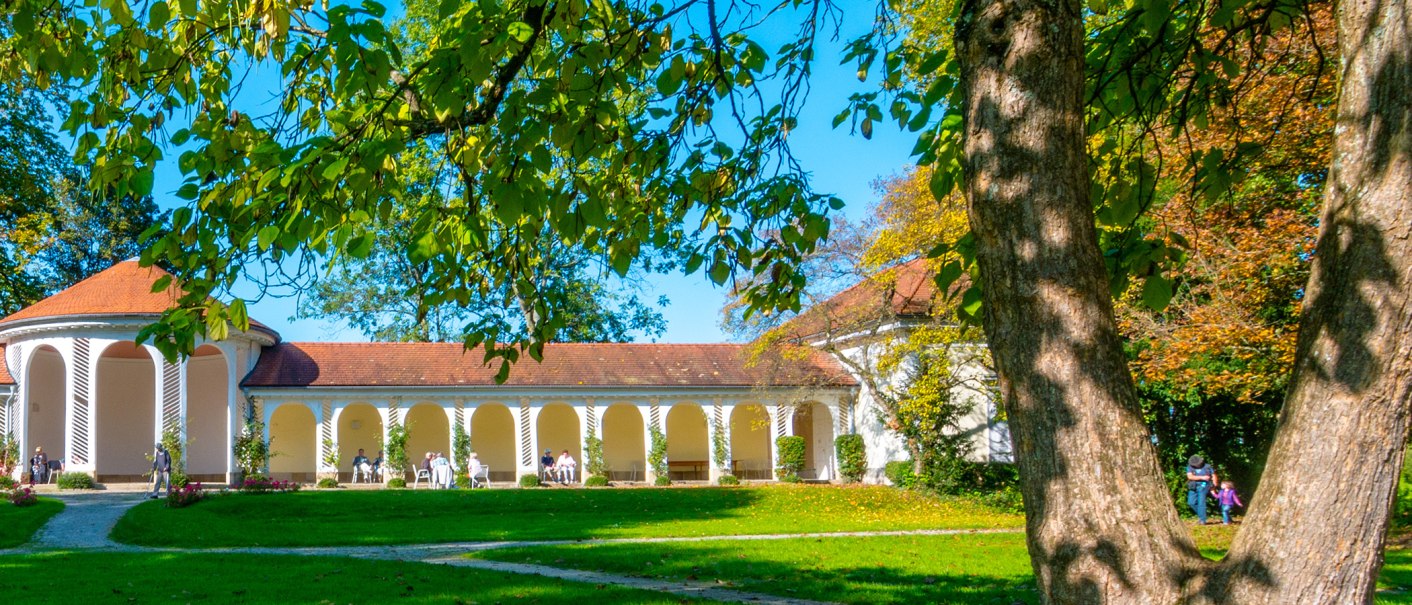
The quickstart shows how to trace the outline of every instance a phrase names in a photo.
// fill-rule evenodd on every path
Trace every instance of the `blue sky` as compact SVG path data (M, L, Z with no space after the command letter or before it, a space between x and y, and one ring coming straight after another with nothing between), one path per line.
M838 65L841 43L829 42L820 47L810 94L790 143L801 165L810 173L815 191L831 193L846 201L842 213L851 218L861 217L877 197L870 184L877 178L900 172L908 163L915 136L886 123L877 126L870 141L848 131L847 123L836 129L831 126L832 119L845 107L849 94L872 89L869 84L858 82L854 65ZM725 289L715 286L700 272L693 275L655 276L642 298L646 301L665 295L671 304L662 309L668 330L656 341L678 343L722 342L729 339L720 329L720 310L726 299ZM278 331L286 341L336 340L349 341L367 340L361 333L337 323L309 320L294 320L296 301L293 297L266 298L251 305L250 315ZM844 38L865 30L873 14L873 4L859 0L844 0ZM173 194L181 182L171 153L169 165L160 168L154 194L162 207L171 208L180 204ZM236 292L249 298L256 293L252 288ZM772 32L762 32L767 40ZM788 17L779 21L785 26Z

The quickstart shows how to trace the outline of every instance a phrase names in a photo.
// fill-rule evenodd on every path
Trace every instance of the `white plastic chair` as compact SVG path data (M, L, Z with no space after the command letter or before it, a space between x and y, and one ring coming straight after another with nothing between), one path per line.
M489 488L490 484L489 475L489 467L485 465L482 465L479 472L470 476L471 486L472 488L483 487Z
M354 467L352 481L356 483L360 481L360 477L363 482L373 482L371 465L364 463Z
M415 470L414 483L414 488L424 479L427 481L429 486L431 485L431 475L429 470L419 468Z
M574 483L577 466L569 466L557 465L555 468L556 479L562 483Z

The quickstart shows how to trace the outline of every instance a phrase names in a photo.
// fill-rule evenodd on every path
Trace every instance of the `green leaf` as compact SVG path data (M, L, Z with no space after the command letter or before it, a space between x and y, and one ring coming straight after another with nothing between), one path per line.
M325 167L320 175L326 180L337 180L342 174L348 165L349 161L348 157L341 157Z
M165 1L158 1L152 5L149 11L149 28L155 30L163 28L170 19L170 13L168 5Z
M1153 274L1147 278L1144 284L1142 296L1144 304L1155 311L1163 311L1173 297L1172 282L1158 274Z
M268 225L258 230L257 240L257 244L260 250L268 250L271 245L280 235L280 229L274 225Z
M511 37L522 43L527 42L534 33L533 28L527 24L523 22L516 21L509 24L507 32Z
M173 281L173 276L169 274L156 279L151 288L151 292L156 293L160 293L166 291Z

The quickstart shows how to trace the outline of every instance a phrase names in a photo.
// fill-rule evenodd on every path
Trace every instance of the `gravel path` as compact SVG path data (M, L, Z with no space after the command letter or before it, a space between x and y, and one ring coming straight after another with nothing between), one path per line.
M753 593L726 588L713 582L671 581L535 565L465 558L464 553L507 548L577 544L696 542L722 540L766 540L882 536L1020 533L1020 529L928 530L745 535L686 537L480 542L409 545L284 548L272 547L197 549L156 548L117 544L107 537L120 517L130 508L143 501L146 495L133 493L89 493L57 496L67 506L40 530L32 542L15 549L0 550L0 554L18 554L44 550L98 550L140 552L206 552L349 557L448 565L527 575L537 575L593 584L613 585L654 591L694 598L775 605L826 605L822 602Z
M108 536L120 517L130 508L143 501L144 495L132 493L96 493L77 495L60 495L54 496L65 503L65 508L40 529L33 541L20 548L26 550L81 549L102 549L127 550L133 547L114 543Z

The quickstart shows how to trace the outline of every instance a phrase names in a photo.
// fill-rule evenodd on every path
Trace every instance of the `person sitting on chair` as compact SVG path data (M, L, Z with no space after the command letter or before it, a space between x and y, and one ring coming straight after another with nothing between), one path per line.
M380 450L377 455L377 456L371 463L371 471L373 480L380 480L382 473L382 467L384 463L384 452Z
M566 484L573 479L574 470L576 466L576 460L570 455L568 450L564 450L554 466L558 475L558 479L561 484Z
M430 481L433 489L440 489L449 487L450 468L447 459L438 452L432 453Z
M542 475L546 481L550 481L554 480L554 475L555 459L552 454L552 450L546 449L540 460L542 471Z
M471 452L469 456L468 465L468 472L471 483L471 487L475 487L478 483L477 479L482 473L485 467L478 458L477 452Z
M364 481L371 481L371 464L368 458L366 457L363 449L359 448L352 462L353 478L356 483L360 474Z

